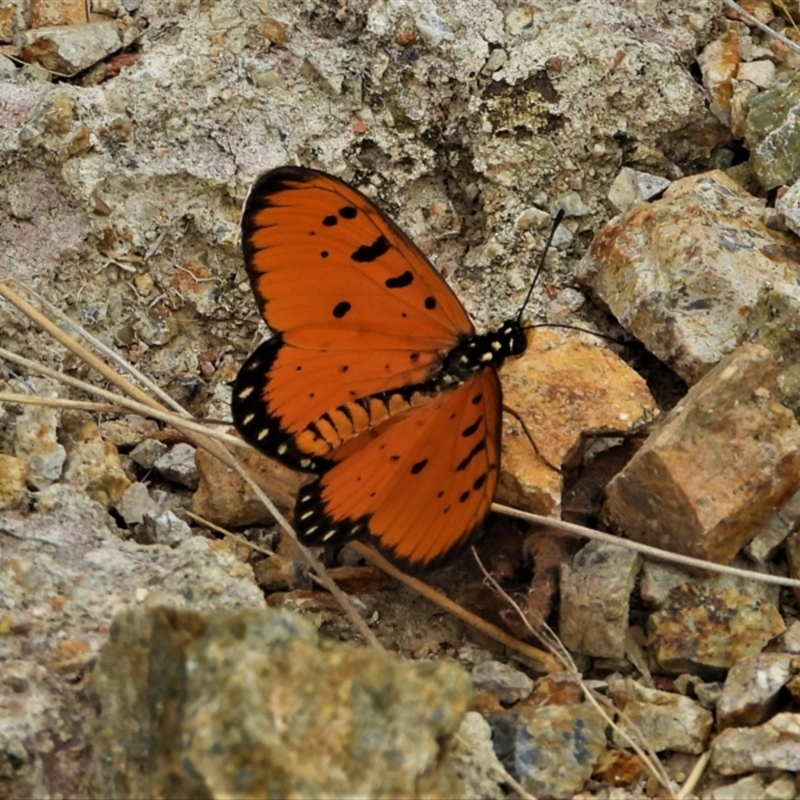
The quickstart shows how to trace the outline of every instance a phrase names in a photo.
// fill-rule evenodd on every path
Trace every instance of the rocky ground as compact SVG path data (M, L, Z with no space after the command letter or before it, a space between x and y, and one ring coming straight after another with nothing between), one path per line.
M441 270L481 329L519 309L556 210L566 212L529 313L531 320L580 326L615 339L555 328L537 330L526 356L503 370L505 400L520 416L504 421L504 470L498 500L525 510L608 529L633 541L771 576L800 578L800 386L797 339L800 316L800 184L798 12L782 1L750 0L746 19L717 2L395 2L287 0L152 3L147 0L0 0L0 281L24 283L134 365L201 418L229 420L230 382L265 330L253 302L238 246L239 212L250 183L265 169L293 162L339 175L381 204ZM319 589L259 504L210 457L161 424L134 417L0 403L0 797L218 796L423 795L438 796L635 797L671 791L708 755L696 797L795 797L800 769L800 619L796 589L665 564L614 544L574 542L495 515L477 548L487 566L526 613L550 621L617 729L584 696L574 671L546 674L344 550L322 554L391 657L365 648L330 595ZM459 603L522 637L532 637L467 556L425 578ZM97 374L0 299L0 347L100 385ZM77 396L0 354L0 392ZM188 516L191 509L274 550L268 559L218 537ZM291 507L298 477L261 463L266 482L282 509ZM637 744L664 770L660 787Z

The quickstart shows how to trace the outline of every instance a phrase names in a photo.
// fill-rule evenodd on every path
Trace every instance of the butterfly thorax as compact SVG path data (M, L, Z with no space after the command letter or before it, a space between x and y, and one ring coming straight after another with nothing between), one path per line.
M511 319L503 323L499 329L484 334L474 335L466 338L453 348L444 358L440 372L435 377L434 382L437 388L448 388L462 383L477 372L489 366L497 369L507 357L519 355L525 351L527 344L525 333L517 319Z

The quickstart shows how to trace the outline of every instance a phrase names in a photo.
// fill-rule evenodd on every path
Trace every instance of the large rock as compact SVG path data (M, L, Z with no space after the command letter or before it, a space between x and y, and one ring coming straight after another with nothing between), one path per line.
M114 622L109 643L99 657L95 679L101 713L94 745L94 796L123 798L342 797L454 797L460 793L454 770L441 766L448 739L458 730L471 696L470 678L459 667L444 663L408 663L378 651L321 641L310 623L286 611L224 611L205 615L165 608L123 615Z

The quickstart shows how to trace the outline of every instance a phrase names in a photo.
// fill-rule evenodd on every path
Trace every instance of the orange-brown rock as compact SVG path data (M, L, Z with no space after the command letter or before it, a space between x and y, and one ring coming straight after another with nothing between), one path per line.
M634 539L670 551L727 564L755 536L771 514L800 489L800 427L791 412L776 401L776 362L770 351L760 345L745 345L735 351L704 377L670 413L625 468L608 484L606 511L614 526Z

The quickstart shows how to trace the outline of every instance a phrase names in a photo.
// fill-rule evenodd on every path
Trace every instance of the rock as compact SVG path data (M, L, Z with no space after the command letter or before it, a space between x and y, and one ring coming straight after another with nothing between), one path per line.
M747 117L752 99L759 94L759 89L755 84L748 81L734 81L732 87L732 96L730 102L730 132L737 139L743 139L745 134ZM757 184L756 180L748 166L748 178ZM735 171L728 168L729 177L735 177Z
M492 728L494 748L500 760L511 775L529 792L538 797L566 798L580 792L606 747L605 721L588 702L574 705L529 707L490 716L488 720Z
M204 614L166 609L126 614L114 621L109 642L99 657L94 679L101 711L96 734L92 784L95 795L120 797L179 796L243 796L262 795L305 798L357 796L457 796L460 792L454 773L443 760L447 740L457 733L470 699L470 680L459 667L441 662L408 663L374 650L321 641L309 622L287 612L244 610Z
M117 511L128 526L138 525L143 522L145 515L158 511L158 503L151 497L147 485L134 481L125 491L122 497L115 507Z
M638 541L675 552L728 564L755 535L772 513L800 490L800 428L791 412L776 402L776 368L772 354L762 346L744 345L731 354L692 388L684 399L669 413L626 467L608 484L606 512L615 526Z
M703 795L704 800L753 800L753 798L762 798L767 797L766 790L768 780L765 776L757 775L750 775L736 782L715 788Z
M650 30L642 39L629 35L637 17L633 6L587 2L582 5L580 14L563 13L547 14L532 6L533 25L530 31L507 43L508 59L496 74L474 122L474 128L492 132L491 138L475 140L473 157L477 170L493 179L490 195L502 196L501 186L514 186L521 197L535 196L527 187L537 182L527 169L521 172L517 166L524 159L535 169L553 170L556 163L566 166L572 158L543 135L552 126L571 137L589 121L596 134L582 140L593 142L587 153L606 167L609 154L618 152L614 137L631 135L631 129L674 130L680 118L702 125L707 119L706 111L699 115L694 96L696 88L683 73L665 64ZM586 89L600 64L617 66L608 72L603 102L592 101ZM551 192L555 186L579 190L584 202L597 212L599 197L590 197L567 179L544 189ZM618 170L619 160L612 170L605 170L604 189ZM657 83L643 66L649 63L660 77ZM665 97L665 105L651 101L654 96ZM584 170L576 183L588 183ZM611 98L630 111L623 113ZM533 162L524 154L534 149ZM606 31L602 38L594 35L598 29ZM649 153L654 152L649 143L643 148ZM532 139L540 144L535 148L530 147ZM495 202L488 197L490 208Z
M11 4L0 9L0 42L5 43L9 43L13 40L15 28L15 8ZM11 63L9 58L9 63Z
M417 28L421 36L433 47L437 47L444 41L454 41L456 37L446 22L433 11L429 11L419 13L416 18L416 22Z
M35 489L43 489L60 479L66 458L66 449L58 442L57 433L60 422L60 415L56 409L43 406L25 405L16 420L15 437L15 456L27 464L27 480L29 485Z
M784 192L776 197L775 204L775 209L783 215L786 226L800 237L800 179Z
M790 698L795 706L800 702L800 674L795 674L786 684L786 689Z
M196 448L186 443L178 443L156 460L153 466L165 478L189 489L194 490L198 488L199 478L195 460Z
M63 472L63 480L81 488L94 500L107 508L112 508L120 501L131 482L123 470L117 448L112 443L103 441L97 424L72 414L63 414L61 439L66 451L66 459Z
M705 682L695 676L687 674L683 674L676 677L674 681L675 688L680 694L691 697L695 697L702 707L710 711L714 711L722 693L722 685L719 681Z
M623 167L620 171L609 189L608 198L618 211L625 212L638 203L650 200L664 191L671 182L665 178L628 167Z
M198 487L192 498L192 512L226 528L238 528L273 522L271 515L247 484L231 469L222 464L219 460L202 450L196 452L196 463L198 475ZM239 458L243 466L276 504L279 510L285 513L294 507L296 494L302 481L300 474L261 454L252 449L241 451Z
M616 720L620 730L643 748L651 748L653 752L658 753L668 750L696 754L704 752L714 723L713 715L699 704L687 697L646 687L629 678L609 679L609 694L618 710L624 713ZM629 747L628 743L624 736L615 730L612 735L617 747Z
M510 37L517 37L523 30L531 26L533 19L533 13L530 7L521 5L512 8L507 11L505 15L505 23L506 31Z
M776 607L768 602L758 600L735 589L714 590L700 585L684 584L673 590L663 608L649 617L648 632L654 656L663 671L675 674L686 672L708 679L718 679L741 658L758 655L769 641L783 632L785 625Z
M754 562L759 565L764 565L770 561L791 532L800 514L800 492L798 492L784 505L770 516L754 538L744 547L744 553Z
M625 638L628 627L630 597L642 561L641 556L630 549L599 542L589 542L574 557L571 563L564 563L561 568L560 589L559 634L566 647L571 651L596 657L621 658L626 654Z
M24 508L28 504L27 477L28 467L26 462L20 459L0 453L0 511Z
M581 217L591 214L592 209L583 201L577 192L573 191L557 197L553 203L552 209L554 212L563 210L565 217Z
M254 577L257 583L268 593L290 591L297 589L310 589L310 583L305 565L295 559L276 553L271 556L258 561L253 564ZM353 592L340 587L349 594Z
M515 226L521 230L536 229L542 229L547 225L549 226L552 222L552 218L550 214L533 206L523 210L514 222Z
M172 510L158 510L145 513L141 524L136 532L136 541L143 544L160 544L174 547L192 536L192 530L188 523L179 517Z
M533 689L533 682L528 676L516 669L497 661L491 660L480 663L473 668L471 677L476 691L490 692L496 695L502 704L508 705L523 699L529 695Z
M558 673L549 673L536 681L533 695L526 701L526 705L534 706L567 705L575 705L580 704L584 697L583 689L573 672L566 671Z
M586 342L581 338L553 330L537 329L532 342L524 355L505 364L503 370L504 403L519 415L533 440L533 446L519 421L505 414L501 476L497 501L542 514L550 514L559 509L562 481L558 471L564 462L574 457L583 445L586 436L599 433L614 434L630 433L640 429L657 415L657 407L643 379L610 350Z
M639 590L643 600L650 608L661 608L668 601L670 592L683 584L694 584L702 591L718 592L728 589L734 589L755 599L763 600L777 607L780 601L780 587L763 581L726 574L712 573L708 578L694 575L674 565L645 560ZM737 556L730 566L759 573L770 573L769 568L756 566L741 556Z
M103 439L112 443L118 448L134 449L130 455L139 447L149 442L160 445L164 451L166 446L149 438L159 431L158 425L155 421L132 415L126 415L113 419L100 422L100 431ZM153 464L144 467L149 469Z
M466 800L505 800L506 795L501 786L504 782L505 769L495 753L493 748L491 727L481 714L470 710L465 715L454 741L454 746L449 755L448 760L462 784L460 796Z
M790 576L796 579L800 577L800 531L796 531L786 538L785 552L789 568ZM794 588L794 593L796 598L800 603L800 589Z
M0 55L0 77L7 79L16 75L17 71L17 67L13 60L4 55ZM0 30L2 27L2 20L3 12L7 9L0 9ZM12 11L14 7L7 7ZM2 34L0 34L0 41L2 41Z
M609 750L602 754L593 774L593 778L600 780L614 787L619 787L639 781L646 773L646 767L643 759L637 754L621 749Z
M741 341L759 329L759 320L748 317L767 284L799 294L795 265L800 259L800 246L794 238L767 228L762 219L764 205L719 170L674 181L659 201L635 207L612 220L596 234L578 270L577 279L594 293L626 329L691 385L695 383Z
M116 24L112 22L89 22L91 23L54 26L36 28L26 32L23 53L27 60L37 62L50 71L69 77L87 69L123 46Z
M800 176L800 148L796 120L800 105L800 77L793 71L751 100L745 128L745 138L751 154L750 159L751 166L763 188L769 190L785 184L794 183Z
M143 469L150 470L154 468L157 461L166 455L168 448L164 443L151 438L145 438L136 445L130 453L131 459Z
M778 694L794 675L800 673L800 659L794 658L789 653L761 653L760 655L744 658L735 662L728 673L717 706L717 722L720 729L731 727L752 727L761 724L778 710L780 702Z
M31 28L40 28L48 26L59 26L76 25L87 22L87 7L84 0L31 0L28 16L28 22Z
M789 772L800 772L800 714L780 713L762 725L750 728L729 728L720 734L712 741L710 751L711 755L710 768L723 775L737 775L754 771L781 770Z
M786 652L793 655L800 655L800 620L796 620L792 621L783 635L783 645Z
M776 69L774 63L768 60L759 60L750 62L743 62L739 64L736 77L736 81L748 81L754 84L761 89L767 89L774 83L776 75Z
M0 758L6 783L18 797L87 796L86 765L93 744L92 725L96 713L86 698L89 672L107 636L113 615L128 609L157 604L207 609L243 606L262 608L266 605L249 568L235 559L225 544L195 537L174 549L158 545L147 546L121 541L113 521L98 504L73 487L55 484L37 506L50 508L21 518L14 512L0 513L0 625L4 664L0 688ZM64 757L53 757L53 742L63 748Z
M711 97L710 110L723 124L730 124L730 104L732 92L732 81L737 74L740 62L739 46L741 37L735 31L727 31L724 35L708 43L698 57L698 63L703 79L703 84Z
M796 415L800 414L800 343L796 334L800 320L800 289L796 286L782 283L774 285L768 283L762 288L756 303L748 315L749 339L753 342L766 346L775 354L779 367L778 384L781 394L781 402L792 410Z

